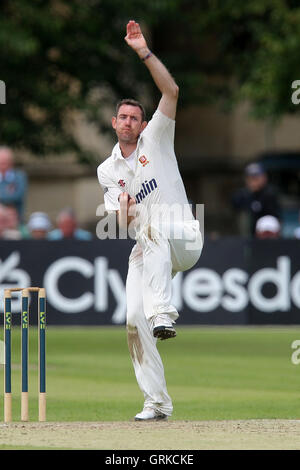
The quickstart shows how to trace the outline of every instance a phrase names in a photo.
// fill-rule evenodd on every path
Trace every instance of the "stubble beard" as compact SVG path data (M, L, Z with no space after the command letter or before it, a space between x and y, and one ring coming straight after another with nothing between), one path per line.
M137 143L138 138L139 137L131 134L124 135L123 133L119 133L118 137L119 143L127 145L133 145Z

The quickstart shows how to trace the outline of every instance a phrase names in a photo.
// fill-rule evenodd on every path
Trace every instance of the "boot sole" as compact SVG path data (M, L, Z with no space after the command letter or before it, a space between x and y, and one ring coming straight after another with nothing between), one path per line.
M171 338L176 337L176 333L175 329L171 327L160 326L153 328L153 333L154 337L164 340Z
M151 422L158 421L167 420L167 415L160 415L162 416L158 416L154 418L147 419L137 418L135 416L134 420L136 421L143 422Z

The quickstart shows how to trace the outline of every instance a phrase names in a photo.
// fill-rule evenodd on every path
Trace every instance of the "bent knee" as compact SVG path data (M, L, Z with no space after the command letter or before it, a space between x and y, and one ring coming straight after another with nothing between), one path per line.
M134 311L127 311L126 325L127 329L129 328L133 328L137 327L138 323L138 313Z

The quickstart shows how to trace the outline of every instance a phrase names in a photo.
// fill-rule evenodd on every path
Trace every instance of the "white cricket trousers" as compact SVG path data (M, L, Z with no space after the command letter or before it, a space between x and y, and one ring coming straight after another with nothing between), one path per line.
M172 278L177 272L189 269L199 260L203 245L198 221L192 221L176 223L176 227L168 227L168 238L160 232L149 231L149 226L145 227L138 235L130 256L128 272L126 283L127 313L127 332L128 344L138 384L144 395L144 407L153 408L169 416L172 414L173 408L172 402L167 390L162 361L156 345L157 340L153 335L151 324L151 317L156 314L167 314L175 321L179 316L175 307L171 305L172 289ZM178 227L180 233L181 239L178 238Z

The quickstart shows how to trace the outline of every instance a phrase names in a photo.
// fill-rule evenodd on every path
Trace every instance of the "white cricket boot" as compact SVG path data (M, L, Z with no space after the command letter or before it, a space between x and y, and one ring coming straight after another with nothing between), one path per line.
M152 408L149 408L145 407L142 412L138 413L135 417L135 421L151 421L166 420L168 416Z
M153 336L163 340L177 336L176 335L176 331L172 324L176 322L173 322L171 319L168 314L158 314L154 316L153 321Z

